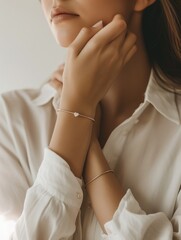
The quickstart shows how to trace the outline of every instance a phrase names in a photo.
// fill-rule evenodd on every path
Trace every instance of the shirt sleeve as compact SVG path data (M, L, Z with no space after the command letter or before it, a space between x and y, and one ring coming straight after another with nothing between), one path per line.
M17 119L11 119L9 116L9 109L7 109L1 97L0 98L0 181L0 239L5 240L23 240L27 239L38 240L48 240L52 239L57 240L72 240L75 229L76 219L79 219L79 212L83 197L83 193L81 187L82 183L81 179L75 177L66 161L54 152L47 148L44 149L44 156L34 183L32 182L28 172L20 162L18 152L20 149L16 148L15 144L17 141L18 136L12 127L18 124L22 127Z
M154 214L146 214L141 208L139 204L134 197L130 189L128 189L126 194L122 199L117 210L114 215L112 220L106 223L104 226L107 234L102 234L104 240L110 240L160 240L162 239L167 240L181 240L181 191L178 195L175 211L172 219L170 221L167 217L163 212L159 212Z
M75 177L71 171L68 164L56 154L47 148L45 150L44 160L41 165L36 179L32 187L28 189L25 200L23 211L15 226L15 230L11 238L14 240L35 239L33 240L40 239L47 240L51 239L64 240L72 239L74 233L76 228L75 223L82 203L83 195L81 184L81 180Z

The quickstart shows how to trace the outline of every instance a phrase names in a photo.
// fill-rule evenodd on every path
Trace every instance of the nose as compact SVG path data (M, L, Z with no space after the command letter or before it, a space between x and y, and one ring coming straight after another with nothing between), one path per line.
M57 8L60 3L59 4L59 0L53 0L53 3L52 8Z

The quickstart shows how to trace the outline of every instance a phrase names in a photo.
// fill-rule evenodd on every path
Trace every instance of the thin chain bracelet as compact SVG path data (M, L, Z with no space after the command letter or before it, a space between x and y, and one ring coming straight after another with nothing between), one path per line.
M113 173L115 172L112 170L108 170L98 175L91 180L86 183L85 186L86 188L87 186L88 185L99 178L100 177L104 175L112 172Z
M77 112L74 112L63 109L57 109L57 112L63 112L74 115L74 117L81 117L86 118L94 122L95 122L95 119L91 117L81 114Z

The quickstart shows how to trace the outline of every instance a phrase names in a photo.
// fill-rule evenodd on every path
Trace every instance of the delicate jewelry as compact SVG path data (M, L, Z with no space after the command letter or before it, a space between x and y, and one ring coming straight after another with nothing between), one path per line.
M95 122L95 119L91 117L84 115L81 114L77 112L72 112L67 110L61 109L57 109L57 112L63 112L74 115L74 117L81 117L86 118L94 122Z
M87 183L84 185L87 186L88 185L99 178L100 177L104 175L112 172L112 173L115 171L112 170L108 170L98 175L91 180Z

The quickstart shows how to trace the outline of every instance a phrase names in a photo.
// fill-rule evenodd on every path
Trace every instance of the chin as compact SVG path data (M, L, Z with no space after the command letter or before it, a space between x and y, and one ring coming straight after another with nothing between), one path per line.
M59 39L61 38L56 38L56 43L60 46L64 48L68 48L69 46L72 42L71 40L66 38L63 38Z
M73 30L75 31L72 30L72 29L68 31L67 29L63 29L56 31L54 28L53 34L58 45L59 45L64 48L68 48L69 46L75 39L78 34L78 31Z

